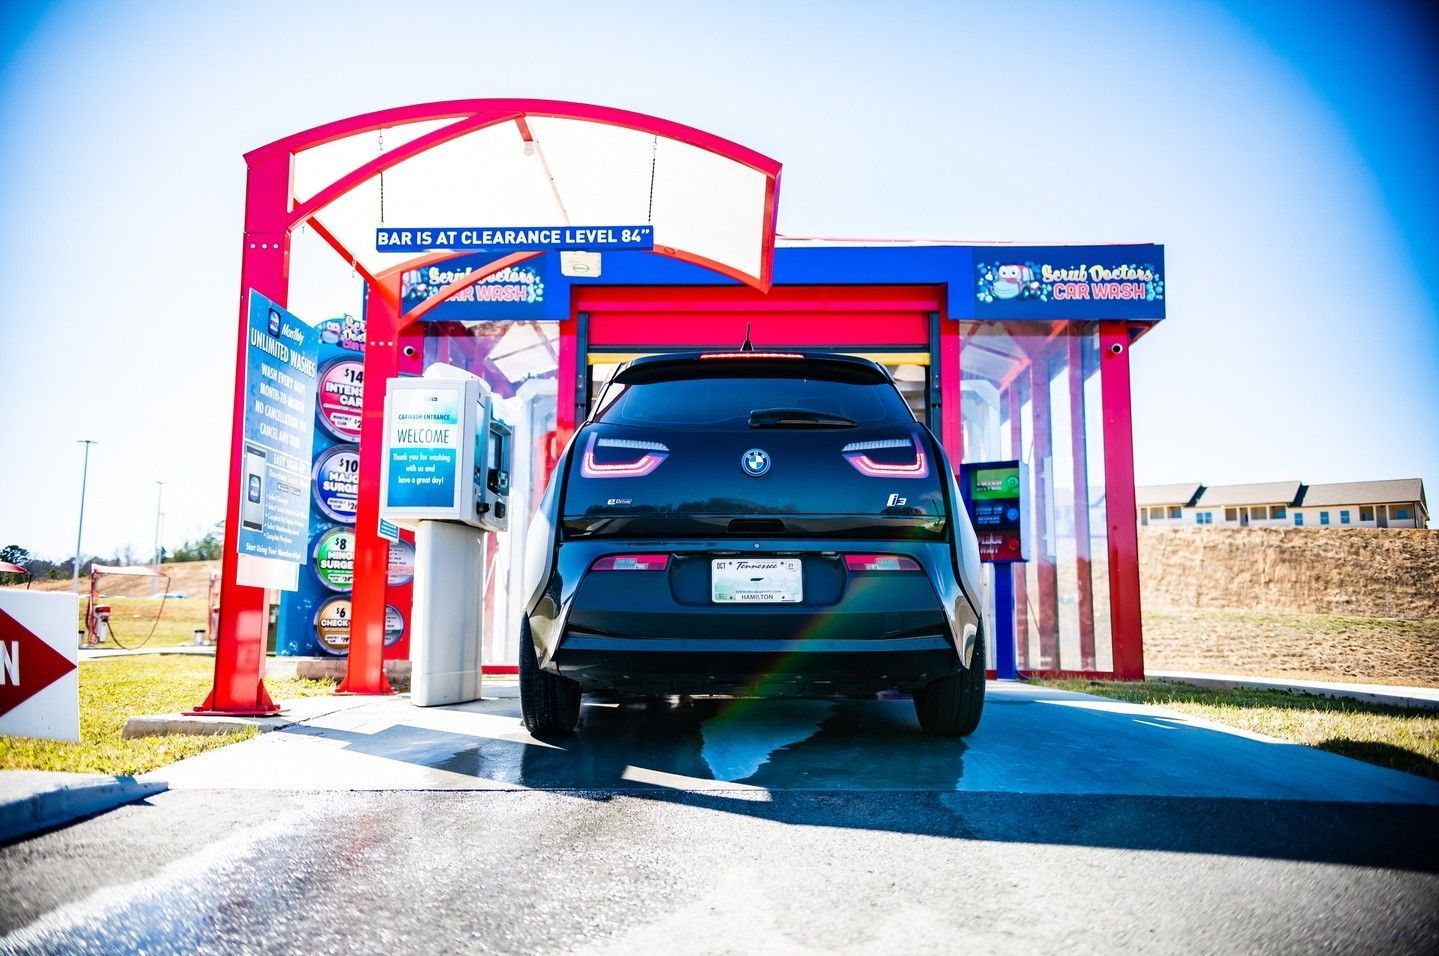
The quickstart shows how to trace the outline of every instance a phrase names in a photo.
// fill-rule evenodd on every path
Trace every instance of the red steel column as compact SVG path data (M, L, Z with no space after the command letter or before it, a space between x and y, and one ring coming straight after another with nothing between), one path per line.
M388 585L388 547L387 543L387 575L386 602L397 609L406 623L406 632L399 641L385 649L385 660L410 660L410 632L413 622L413 581L400 585ZM425 347L424 324L415 323L406 327L399 335L401 351L398 361L402 375L418 375L423 372L425 359ZM403 529L400 533L401 540L413 545L414 534ZM405 354L405 348L413 349L413 354Z
M941 441L957 470L963 460L963 446L961 342L960 325L957 321L940 318L939 369L930 369L930 375L939 375L940 397L942 414L941 427Z
M355 553L347 675L335 693L384 695L394 693L383 670L385 609L389 551L389 542L378 536L384 405L388 381L400 373L398 287L390 297L372 288L367 289L366 333L358 495L355 530Z
M578 364L578 319L572 315L559 323L557 377L556 438L557 448L563 448L569 441L579 423L577 404L577 376L580 371Z
M1137 535L1129 355L1130 340L1126 322L1103 322L1100 327L1100 363L1104 434L1104 445L1114 671L1117 679L1142 680L1144 676Z
M248 349L249 292L252 288L280 305L287 303L289 236L285 219L289 188L288 155L281 161L263 161L248 170L232 420L232 439L220 586L220 601L214 683L208 696L191 713L222 715L270 715L279 711L264 687L262 678L268 628L268 605L264 589L242 586L236 580L242 480L247 353Z
M1074 327L1077 323L1073 323L1065 338L1068 346L1068 378L1073 468L1074 518L1080 658L1080 669L1093 670L1096 665L1089 504L1088 470L1086 436L1086 410L1084 404L1083 338Z

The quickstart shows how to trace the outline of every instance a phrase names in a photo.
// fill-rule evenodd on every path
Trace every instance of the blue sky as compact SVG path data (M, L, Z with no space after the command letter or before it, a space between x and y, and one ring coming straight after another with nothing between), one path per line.
M1439 186L1433 173L1439 137L1439 45L1421 7L1391 4L1045 3L993 4L690 4L254 3L9 3L0 9L0 210L0 286L7 290L0 368L6 403L0 436L0 538L58 557L73 548L82 436L100 439L93 456L85 548L106 553L129 542L144 557L153 536L155 481L166 480L168 543L198 534L224 511L245 150L330 119L403 103L463 97L538 96L608 103L685 122L749 144L785 163L780 225L784 234L1085 242L1154 241L1166 243L1171 317L1134 349L1137 476L1141 482L1300 479L1314 482L1418 475L1439 488Z

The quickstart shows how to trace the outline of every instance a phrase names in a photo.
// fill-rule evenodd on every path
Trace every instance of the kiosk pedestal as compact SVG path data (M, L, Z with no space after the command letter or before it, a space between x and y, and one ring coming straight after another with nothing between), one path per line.
M482 687L481 652L485 566L483 532L471 526L453 522L419 520L415 538L416 558L414 585L411 696L413 705L433 706L479 700Z

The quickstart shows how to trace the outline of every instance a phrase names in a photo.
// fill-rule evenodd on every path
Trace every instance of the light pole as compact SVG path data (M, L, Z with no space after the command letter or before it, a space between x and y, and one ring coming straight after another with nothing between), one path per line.
M158 581L159 569L161 561L161 531L163 514L162 510L163 490L164 481L157 481L157 503L154 550L153 555L153 569L156 575L151 580L151 596L154 597Z
M78 596L78 581L80 565L82 559L81 550L85 501L88 473L88 456L91 445L98 443L98 441L86 439L77 441L85 446L82 470L82 486L74 563L72 573L72 592Z

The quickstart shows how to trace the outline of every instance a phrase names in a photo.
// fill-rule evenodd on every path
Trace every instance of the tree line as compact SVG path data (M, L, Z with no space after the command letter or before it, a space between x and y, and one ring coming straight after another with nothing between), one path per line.
M16 543L0 547L0 560L26 568L36 580L67 580L73 576L74 558L68 557L57 562L36 556L27 548ZM224 536L224 522L220 521L201 538L185 541L172 552L161 547L160 557L161 563L180 563L219 559L222 553ZM81 560L82 573L94 562L123 566L149 563L150 555L140 556L135 553L133 546L127 544L109 556L91 555ZM26 580L22 575L11 573L0 573L0 585L21 584Z

